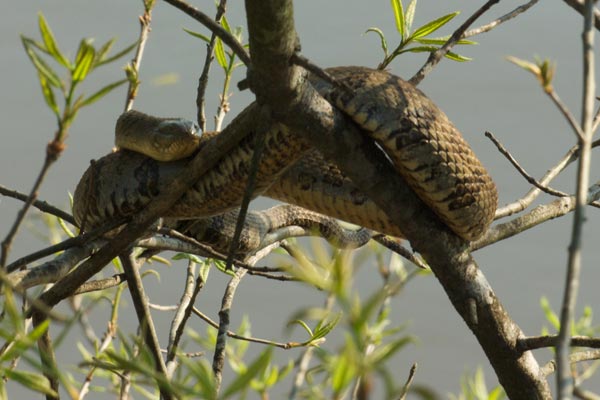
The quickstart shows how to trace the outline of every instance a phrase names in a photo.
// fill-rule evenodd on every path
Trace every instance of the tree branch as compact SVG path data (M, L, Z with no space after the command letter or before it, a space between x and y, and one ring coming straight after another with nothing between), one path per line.
M583 16L585 12L585 0L564 0L564 2L575 10ZM600 11L596 7L593 11L593 22L596 30L600 30Z
M560 323L559 340L556 347L556 357L557 371L556 378L558 399L569 399L573 392L574 384L569 361L569 338L578 290L581 264L582 228L585 218L585 207L587 200L591 162L591 149L593 134L593 118L595 94L595 63L593 50L594 38L593 22L594 0L585 0L585 8L582 38L583 52L583 98L581 124L582 135L578 137L581 149L577 173L576 194L576 199L571 238L568 255L567 273L560 317Z
M246 0L251 53L253 62L251 86L259 101L268 103L275 117L306 138L328 158L334 161L354 182L366 194L377 203L404 232L414 248L422 254L436 275L455 307L479 341L511 399L551 398L550 390L544 379L540 378L538 365L530 352L521 353L515 348L516 339L523 335L517 325L511 320L467 250L466 244L449 232L402 181L372 143L367 142L355 128L345 123L343 115L336 111L307 85L297 67L291 67L289 61L296 48L296 36L293 23L293 9L291 1L275 0L268 1Z
M434 52L431 53L426 62L417 73L414 74L409 80L409 82L416 86L421 82L428 73L432 70L459 40L463 38L466 31L475 21L477 19L494 5L501 0L489 0L466 20L451 36L444 45L439 48Z

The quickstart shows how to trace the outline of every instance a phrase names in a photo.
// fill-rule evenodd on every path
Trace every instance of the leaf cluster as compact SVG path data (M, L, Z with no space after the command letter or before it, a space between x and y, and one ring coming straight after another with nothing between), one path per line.
M429 52L433 52L445 44L450 36L438 37L430 37L428 36L440 29L458 15L458 11L440 17L426 23L413 31L412 27L416 10L417 0L411 0L405 11L402 0L390 0L395 19L396 29L400 36L400 43L391 51L389 51L388 42L383 32L380 28L374 27L367 29L366 33L371 32L375 33L379 36L382 49L384 53L384 58L379 65L377 69L385 69L398 55L408 52L416 53ZM453 52L447 52L445 57L455 61L461 62L470 60L471 59ZM458 40L457 45L471 45L477 43L469 40Z
M127 78L107 84L90 95L77 94L76 89L93 71L100 67L111 63L119 59L131 51L137 43L132 44L112 55L108 55L117 39L111 39L98 48L94 47L92 39L81 39L75 57L71 60L63 54L44 16L40 12L38 20L41 42L21 34L21 40L27 54L36 70L45 102L57 118L60 129L64 136L79 110L96 102L118 87L127 82ZM64 71L65 78L61 78L61 74L52 66L51 62ZM61 106L57 100L58 94L63 98ZM65 138L60 136L59 140Z

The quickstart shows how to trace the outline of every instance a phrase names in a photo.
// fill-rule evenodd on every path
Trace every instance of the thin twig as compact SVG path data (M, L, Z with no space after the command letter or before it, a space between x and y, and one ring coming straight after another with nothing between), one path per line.
M156 372L161 375L167 378L167 371L165 363L162 357L160 346L148 305L148 301L146 296L138 266L131 252L127 252L129 253L120 257L121 262L128 281L128 286L136 312L138 319L140 328L144 337L146 345L150 351L154 359ZM172 398L171 393L164 388L158 380L157 383L161 394L161 398L168 399Z
M542 191L537 188L531 188L524 197L512 203L500 208L496 211L495 220L506 217L522 211L529 207ZM559 160L557 164L547 171L546 173L538 182L542 185L546 186L569 165L578 159L580 152L580 145L575 145L567 151L567 153ZM600 146L600 140L597 140L592 143L592 148Z
M240 59L246 66L250 66L251 61L248 53L244 47L239 43L235 37L228 32L211 18L199 10L182 0L163 0L179 9L205 26L212 32L216 34Z
M239 335L232 331L228 330L226 331L227 336L235 339L267 345L284 349L290 349L296 347L294 342L282 343L264 339L257 338L248 336ZM214 328L219 330L219 324L203 313L195 307L192 308L193 313L206 322Z
M97 239L106 233L122 224L124 220L109 222L93 230L71 238L69 238L61 242L27 255L13 262L6 267L7 272L12 272L32 262L42 258L76 246L83 246L88 242Z
M84 307L82 304L83 296L74 296L69 299L69 304L76 317L84 336L87 340L89 345L94 346L98 341L98 337L95 332L95 331L88 318L88 314L97 303L93 301L88 304Z
M206 46L206 55L204 65L200 76L198 82L196 101L197 111L197 121L203 132L206 131L205 99L206 90L208 83L208 78L213 59L214 59L214 48L217 35L213 32L211 35L209 43ZM221 19L225 12L226 6L226 0L220 0L215 18L215 22L219 24Z
M107 329L104 334L103 339L100 344L95 354L100 354L107 350L112 343L114 338L116 337L117 327L116 314L113 313L113 317L108 323ZM89 389L91 385L92 379L94 375L97 370L97 366L93 365L90 369L86 375L85 381L80 390L79 395L79 399L82 400L89 393Z
M219 324L212 366L215 378L215 389L218 394L222 381L222 373L224 365L227 331L229 330L230 320L230 316L229 314L236 290L241 280L247 272L243 269L239 269L232 278L228 284L222 299L221 308L219 312Z
M67 129L62 124L53 141L49 142L46 148L46 153L44 163L23 206L19 211L15 220L7 235L0 245L0 268L4 269L6 264L12 243L30 207L36 200L38 196L38 192L46 175L53 163L57 161L65 147L63 143L67 133L60 129Z
M536 207L529 212L505 223L499 224L491 227L482 238L470 244L470 250L475 251L489 245L508 238L538 225L549 220L566 215L575 209L576 200L574 196L570 196L557 199L548 204L543 204ZM588 192L587 202L591 203L596 200L600 199L600 181L592 186Z
M310 362L312 359L315 347L309 346L311 347L307 347L297 363L298 369L294 378L293 383L288 396L288 400L294 400L298 394L305 380L309 370ZM329 294L325 300L324 308L326 313L330 313L336 303L334 294L329 293Z
M139 85L139 71L150 29L152 9L155 3L144 1L144 14L139 17L140 27L140 33L136 53L129 66L131 68L130 77L128 75L129 83L124 111L129 111L133 106L137 93Z
M32 205L41 211L53 215L66 221L75 226L77 225L72 215L58 208L51 205L45 201L35 200ZM9 189L1 185L0 186L0 194L5 196L14 198L23 201L27 201L29 196L18 191Z
M43 367L43 371L44 375L48 380L51 389L55 391L58 395L54 396L48 394L46 396L46 400L59 399L59 380L56 374L59 370L56 361L56 357L49 330L48 328L37 341L38 346L38 350ZM32 319L34 328L36 328L46 320L46 316L40 313L36 313Z
M547 335L543 336L536 336L520 338L517 342L517 348L521 351L526 351L538 349L540 348L555 347L559 339L558 335ZM577 347L600 348L600 338L597 338L585 336L573 336L569 338L569 343L571 347Z
M26 289L37 285L57 282L62 278L78 263L99 249L106 242L103 238L92 241L88 241L80 246L72 247L56 257L54 259L40 265L29 269L18 271L14 271L4 277L3 281L14 289Z
M195 301L200 291L204 286L205 282L204 277L198 271L198 276L194 279L197 268L197 264L190 260L188 263L186 284L177 309L172 321L169 337L169 341L167 349L167 369L168 377L171 378L177 366L176 357L178 348L184 329L193 309Z
M260 163L261 158L265 147L265 141L266 131L269 129L268 124L270 120L270 113L264 106L260 108L261 117L254 141L254 149L248 174L245 191L240 205L234 233L227 256L226 265L226 270L231 270L236 252L244 225L249 204L252 199L256 182L256 178Z
M435 65L439 63L442 59L459 40L463 38L465 32L475 21L478 18L495 4L501 0L489 0L465 21L451 36L444 45L439 48L434 52L431 53L426 62L417 73L416 73L410 78L409 82L414 85L417 86L432 69Z
M402 391L399 397L399 400L405 400L406 396L408 393L410 386L411 385L417 370L417 363L414 363L411 368L409 372L409 375L405 384L402 389Z
M569 337L578 290L581 265L582 227L585 220L585 210L591 163L592 128L594 107L594 98L596 89L594 76L595 72L593 48L594 40L593 22L594 0L586 0L582 38L583 46L583 99L581 123L582 131L579 142L581 149L577 174L576 204L574 213L571 240L569 247L569 251L566 280L560 316L560 322L559 341L556 347L556 355L557 373L556 378L558 399L567 399L572 395L574 384L569 361Z
M466 38L490 31L499 25L523 13L536 4L540 0L530 0L529 2L520 6L516 8L512 11L494 20L489 23L474 29L469 30L464 33L463 38Z
M584 400L600 400L600 396L594 393L581 388L577 386L575 386L573 391L573 395L578 398Z
M575 118L566 105L562 101L552 86L548 86L550 87L544 91L551 99L558 108L568 122L579 141L583 140L584 134L580 125Z
M585 5L584 0L564 0L565 4L566 3L582 15L584 15L585 11ZM595 8L593 12L594 16L594 25L597 30L600 30L600 10L596 9Z
M118 286L127 281L125 274L116 274L109 278L90 281L83 284L74 292L74 295L104 290Z
M414 264L418 267L422 269L427 269L427 267L423 261L423 260L414 253L401 245L398 240L389 236L379 234L372 237L376 241L390 250L398 254Z
M569 366L576 363L586 361L596 360L600 359L600 350L592 350L588 351L585 351L573 353L568 356ZM556 371L556 361L552 360L540 368L540 372L543 376L547 376L551 374Z
M506 157L509 161L517 170L528 182L544 192L554 196L561 197L566 197L570 195L568 194L551 188L544 185L539 182L525 171L516 160L504 146L499 141L490 131L485 131L485 136L489 138L494 144L500 152L500 153Z

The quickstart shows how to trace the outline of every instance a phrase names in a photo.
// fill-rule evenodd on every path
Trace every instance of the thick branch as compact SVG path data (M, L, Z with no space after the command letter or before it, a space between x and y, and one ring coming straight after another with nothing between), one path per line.
M402 181L373 145L366 142L359 132L306 84L300 71L288 63L296 47L291 1L275 0L268 1L246 0L251 52L253 66L251 86L260 102L267 102L276 117L305 137L327 157L337 163L340 168L401 227L413 246L423 255L442 284L453 304L476 336L494 367L501 382L512 399L550 399L551 395L547 383L540 375L538 364L529 352L521 353L516 350L516 341L523 334L503 308L485 278L468 252L466 244L448 231Z

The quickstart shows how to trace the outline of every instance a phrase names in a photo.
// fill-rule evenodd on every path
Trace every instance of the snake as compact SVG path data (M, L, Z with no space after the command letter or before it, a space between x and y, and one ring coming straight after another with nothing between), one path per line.
M444 113L419 89L389 72L356 66L327 68L332 82L311 75L310 82L321 95L342 112L384 151L388 160L422 201L432 210L451 231L468 241L481 237L492 223L498 200L497 189L492 179L461 134ZM136 111L127 111L118 118L116 128L116 144L122 149L97 160L87 169L78 184L74 194L73 213L77 222L91 228L109 220L133 215L162 193L170 182L185 169L190 157L207 143L221 135L243 130L242 138L162 216L170 223L178 224L183 220L198 220L215 218L235 211L245 191L257 134L264 124L257 120L260 106L253 102L239 113L222 132L197 134L197 124L184 119L155 117ZM402 230L334 164L328 161L304 139L280 122L272 121L264 134L265 147L257 169L254 197L261 195L296 205L285 212L295 213L305 211L343 220L391 236L403 238Z

